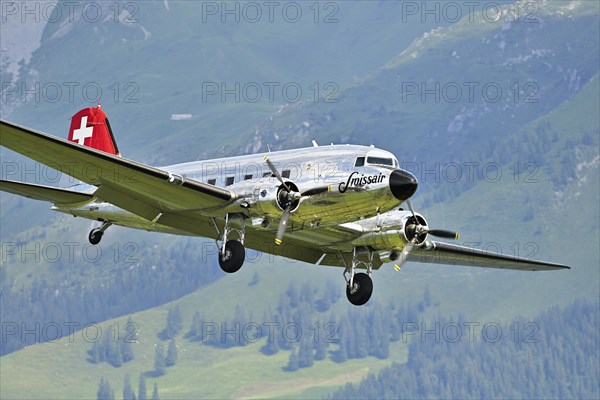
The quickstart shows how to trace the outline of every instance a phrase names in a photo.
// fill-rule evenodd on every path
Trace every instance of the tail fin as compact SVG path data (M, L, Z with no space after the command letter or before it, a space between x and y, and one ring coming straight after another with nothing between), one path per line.
M120 155L107 117L99 105L95 108L86 108L81 110L72 117L69 133L68 140L76 143L112 154L116 155Z

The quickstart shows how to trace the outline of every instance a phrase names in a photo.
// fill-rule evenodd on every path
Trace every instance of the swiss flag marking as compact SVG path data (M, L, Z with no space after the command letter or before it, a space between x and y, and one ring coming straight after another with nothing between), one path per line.
M93 126L87 127L87 123L88 117L84 115L81 120L80 128L73 131L73 135L72 137L73 141L77 141L79 145L84 145L85 139L89 137L91 138L93 134Z
M71 118L71 123L69 129L68 140L77 144L115 155L119 155L117 147L114 141L106 115L98 104L98 107L86 108L79 111Z

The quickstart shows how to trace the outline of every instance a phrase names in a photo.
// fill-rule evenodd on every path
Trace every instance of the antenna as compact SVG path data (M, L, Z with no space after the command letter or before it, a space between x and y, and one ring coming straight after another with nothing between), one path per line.
M313 147L319 147L319 146L315 139L312 139L312 143Z
M271 151L270 146L271 145L267 144L268 151L270 154Z

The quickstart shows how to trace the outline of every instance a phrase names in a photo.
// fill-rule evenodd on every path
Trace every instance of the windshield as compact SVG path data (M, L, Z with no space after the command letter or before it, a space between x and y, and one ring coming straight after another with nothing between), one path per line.
M394 161L392 158L374 157L367 157L367 163L370 164L383 165L390 166L394 166Z

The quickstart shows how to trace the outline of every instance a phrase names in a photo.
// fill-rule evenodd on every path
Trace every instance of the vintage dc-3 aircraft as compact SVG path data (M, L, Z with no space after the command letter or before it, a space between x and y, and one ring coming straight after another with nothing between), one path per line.
M121 157L106 115L99 106L82 110L73 116L67 140L36 131L5 121L0 121L0 144L8 148L82 181L67 189L5 180L0 181L0 190L52 203L53 210L98 221L102 224L89 233L89 243L98 244L107 228L114 224L132 228L176 234L201 236L215 239L219 248L218 259L221 268L228 273L238 272L244 261L246 247L314 264L343 267L348 300L355 305L366 304L374 290L370 274L385 262L394 262L397 270L407 261L538 271L570 268L564 265L497 254L432 240L435 236L450 239L459 238L457 233L429 227L424 217L413 210L410 199L419 184L413 175L399 168L398 159L389 152L372 147L353 145L318 146L313 140L313 147L186 163L157 168ZM405 202L409 210L399 208Z

